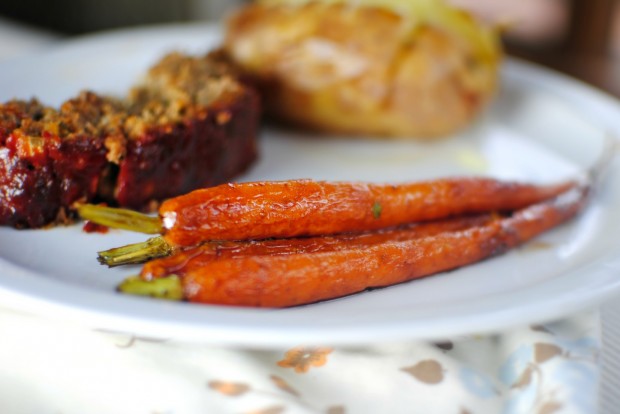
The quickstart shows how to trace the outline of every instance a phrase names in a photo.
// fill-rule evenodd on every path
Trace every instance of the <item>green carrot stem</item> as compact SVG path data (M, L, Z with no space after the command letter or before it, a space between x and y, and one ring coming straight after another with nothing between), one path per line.
M118 285L117 290L122 293L142 296L146 296L163 299L179 301L184 299L183 287L179 277L174 275L149 281L142 280L139 276L133 276L126 279Z
M163 229L159 217L155 217L127 209L114 208L89 204L85 204L78 207L78 213L83 219L91 221L98 224L110 227L148 234L161 234Z
M170 255L174 249L161 237L155 237L147 240L148 241L128 245L104 251L98 252L98 261L102 264L112 267L123 265L143 263L149 260Z

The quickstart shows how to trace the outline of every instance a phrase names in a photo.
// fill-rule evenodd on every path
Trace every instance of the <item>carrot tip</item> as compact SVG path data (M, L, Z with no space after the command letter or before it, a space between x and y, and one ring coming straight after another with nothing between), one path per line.
M183 287L179 277L175 275L172 275L164 278L160 278L149 281L142 280L139 276L128 277L118 285L117 290L122 293L126 294L151 297L155 298L179 301L184 299Z
M98 252L98 259L99 263L112 267L123 265L143 263L153 259L170 255L174 249L161 237L155 237L147 240L148 241L128 245L104 251Z
M89 204L85 204L77 207L80 218L102 225L113 228L126 230L148 234L160 234L162 231L161 223L159 217L154 217L130 210Z

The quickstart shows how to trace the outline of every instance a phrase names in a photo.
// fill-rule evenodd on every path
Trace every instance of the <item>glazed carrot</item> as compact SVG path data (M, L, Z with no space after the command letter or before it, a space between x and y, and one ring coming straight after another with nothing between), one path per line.
M240 241L208 242L200 246L178 252L170 256L150 261L143 266L140 276L145 280L150 280L174 274L181 277L187 269L199 267L210 261L226 258L236 258L254 255L267 255L272 256L328 252L354 248L363 248L388 241L402 241L431 236L450 231L458 231L487 223L496 217L492 214L483 214L475 216L451 218L427 223L413 224L401 227L362 233L352 233L328 236L319 236L306 238L276 239L252 241Z
M149 246L139 245L104 252L100 257L103 264L114 265L139 262L155 257L167 255L180 248L193 247L210 240L240 240L323 235L374 230L415 222L433 220L446 217L495 211L512 211L553 197L575 186L575 181L546 186L496 180L487 178L454 178L390 185L348 182L321 182L305 180L227 184L200 190L164 202L159 210L159 217L144 217L144 225L139 225L141 220L136 213L122 215L113 209L95 206L81 206L79 211L83 218L105 225L154 233L153 228L161 230L162 236Z
M541 186L483 178L457 178L392 185L340 182L320 182L308 180L230 184L199 190L165 201L159 209L166 241L173 246L195 246L206 240L238 240L323 235L378 229L414 222L430 220L456 215L494 211L513 210L556 196L575 184L570 182L547 186Z
M354 245L343 249L276 255L241 255L237 257L222 257L211 260L189 261L179 269L181 276L174 276L182 289L180 294L188 301L212 304L265 307L289 307L344 296L375 287L384 287L467 265L504 252L511 248L527 241L575 216L585 204L589 187L574 188L555 198L522 209L507 217L498 216L479 225L405 240L387 240L371 245Z

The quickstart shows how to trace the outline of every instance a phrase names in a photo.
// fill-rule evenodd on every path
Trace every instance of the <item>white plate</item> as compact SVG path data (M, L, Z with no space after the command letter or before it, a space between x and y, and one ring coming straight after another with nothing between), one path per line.
M85 234L79 226L32 231L0 230L0 303L6 306L99 329L129 332L139 335L226 344L267 347L307 343L360 344L391 340L433 339L475 332L484 332L560 317L597 304L620 291L620 243L616 242L620 221L620 164L616 158L605 183L585 213L576 220L541 237L539 241L497 258L430 278L305 307L281 310L262 310L175 303L118 295L113 288L123 277L137 272L137 268L109 270L96 264L95 251L144 239L139 235L116 231L105 234ZM342 139L321 139L288 130L266 130L261 139L261 160L243 180L307 178L400 181L454 175L482 174L505 179L549 182L568 177L590 166L599 155L606 135L620 133L620 106L614 100L580 83L522 63L508 61L503 71L504 87L500 97L487 116L463 135L436 143L357 141ZM71 41L44 55L0 65L0 99L37 96L44 102L56 105L84 88L121 95L146 68L166 52L175 49L202 53L218 43L217 27L189 25L116 32Z

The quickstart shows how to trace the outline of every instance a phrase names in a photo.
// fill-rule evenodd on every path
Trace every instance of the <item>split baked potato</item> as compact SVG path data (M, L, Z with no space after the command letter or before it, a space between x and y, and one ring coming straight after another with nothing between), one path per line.
M285 121L329 133L351 134L375 137L435 137L448 135L468 125L492 98L497 87L501 49L496 30L481 25L465 12L452 8L440 0L360 0L348 3L336 0L263 0L240 9L228 19L223 48L228 55L261 90L268 114Z

